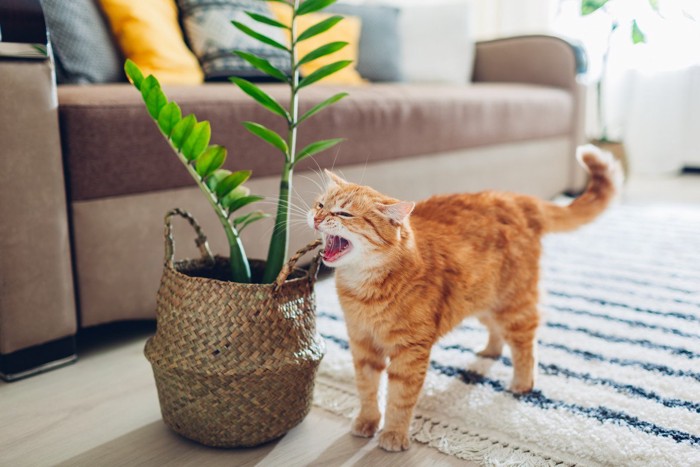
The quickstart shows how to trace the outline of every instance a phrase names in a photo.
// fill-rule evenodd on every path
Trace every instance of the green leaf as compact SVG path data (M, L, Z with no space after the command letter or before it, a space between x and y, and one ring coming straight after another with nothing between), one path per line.
M245 170L243 171L238 171L231 174L219 182L216 188L216 193L218 198L222 198L235 189L247 180L249 179L252 173L250 170Z
M147 97L154 88L159 88L160 86L159 81L152 75L150 75L142 81L140 89L143 100L146 102ZM150 110L149 113L150 115Z
M218 169L213 172L205 181L205 183L210 190L215 193L217 188L218 184L232 173L231 171L224 169Z
M230 214L245 206L252 203L260 201L265 199L263 196L252 195L246 196L238 198L231 202L227 207Z
M242 78L232 77L229 79L235 84L241 88L241 90L250 96L267 109L272 112L283 117L289 121L290 117L286 110L273 98L256 85Z
M162 108L158 116L157 122L163 133L170 137L175 126L182 118L181 108L174 102L170 102Z
M301 65L327 55L334 53L348 45L348 42L343 42L339 41L337 42L333 42L324 45L312 51L307 54L300 60L299 59L298 65Z
M183 144L187 139L197 122L194 115L190 114L178 122L173 129L172 133L170 138L173 144L178 150L182 149Z
M268 25L273 26L278 28L289 29L289 27L269 17L251 12L246 11L245 13L251 18L256 21Z
M145 101L147 109L149 113L154 120L157 120L160 113L162 109L166 106L168 102L167 98L163 92L159 85L151 88L151 89L147 96L145 96Z
M302 116L299 120L297 124L298 125L305 120L309 118L325 108L331 105L349 95L347 92L341 92L327 99L313 107Z
M640 29L636 20L633 20L632 27L632 32L631 36L632 38L633 44L643 43L647 43L646 36L641 29Z
M239 233L247 226L259 220L266 218L271 217L270 214L260 211L254 211L239 217L233 220L234 225Z
M196 159L207 149L211 135L211 129L209 121L204 121L195 124L191 131L182 144L181 151L185 158L191 161Z
M242 32L259 41L276 48L290 52L289 49L285 46L274 40L264 35L253 30L247 26L241 23L236 21L232 21L232 24Z
M232 52L245 60L253 66L259 70L281 81L287 81L288 79L284 72L283 72L274 66L267 60L256 56L252 54L241 51Z
M124 68L126 74L128 78L130 78L133 84L136 88L140 90L141 85L144 79L144 77L141 71L137 65L131 60L127 59L125 63Z
M294 163L295 165L304 159L308 157L318 153L326 150L332 147L345 140L344 138L337 138L333 139L323 140L312 143L307 146L298 154Z
M323 20L307 29L298 36L297 41L298 42L308 39L322 33L326 31L335 25L342 20L343 20L343 16L333 16L324 20Z
M603 7L609 0L581 0L581 11L582 17L593 13Z
M352 63L352 60L344 60L329 64L320 68L304 78L299 82L298 88L302 88L320 80L346 67Z
M259 124L252 122L243 122L243 124L248 131L277 148L285 154L285 157L288 153L288 147L286 142L275 132Z
M659 0L648 0L651 7L655 12L660 13Z
M317 11L321 10L334 3L337 0L305 0L297 10L297 15L303 15Z
M244 197L250 195L250 189L245 186L241 185L222 198L218 199L220 204L227 209L233 203L237 200Z
M203 178L206 178L223 165L227 155L226 147L215 145L208 147L202 154L197 157L195 165L196 172ZM218 183L220 186L223 181Z

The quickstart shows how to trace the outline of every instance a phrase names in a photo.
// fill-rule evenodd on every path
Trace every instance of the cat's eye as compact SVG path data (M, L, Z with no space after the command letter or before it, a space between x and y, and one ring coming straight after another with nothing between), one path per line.
M322 203L318 202L317 204L317 208L319 209L323 209L324 205Z
M335 214L341 217L347 218L351 218L354 217L353 215L347 212L337 212Z

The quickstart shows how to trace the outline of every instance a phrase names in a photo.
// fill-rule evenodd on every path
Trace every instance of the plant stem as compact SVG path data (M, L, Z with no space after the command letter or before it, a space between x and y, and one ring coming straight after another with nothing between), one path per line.
M296 54L296 40L297 36L296 25L296 12L299 6L299 0L294 0L292 15L292 22L290 30L290 62L292 73L292 78L290 84L290 99L287 143L289 152L286 156L286 160L281 177L278 201L278 206L273 233L271 237L267 260L262 282L270 283L275 281L288 255L289 236L290 198L292 191L292 177L296 154L296 147L298 112L298 94L299 72Z
M192 164L171 144L171 145L177 156L185 166L214 210L225 231L230 251L230 262L231 280L235 282L244 283L251 283L251 274L250 267L242 242L238 233L231 223L225 210L217 203L216 199L197 172Z

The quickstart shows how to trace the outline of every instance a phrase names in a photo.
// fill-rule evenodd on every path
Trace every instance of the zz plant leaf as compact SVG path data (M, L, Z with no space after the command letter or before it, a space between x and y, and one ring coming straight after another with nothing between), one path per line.
M331 148L336 145L340 143L345 140L342 138L331 139L318 141L310 144L300 151L295 161L295 164L299 162L308 157L326 150Z
M196 123L190 132L186 137L182 144L181 151L186 158L190 161L196 159L208 147L211 134L210 122L206 121Z
M251 37L259 41L271 46L282 50L289 51L289 49L283 45L276 41L260 33L255 31L247 26L241 23L236 21L232 21L232 24L242 32Z
M264 141L272 145L277 148L287 156L289 151L288 145L283 138L273 131L259 124L252 122L244 122L243 124L248 131L262 139Z
M305 0L296 10L296 15L300 16L318 11L323 9L333 4L337 0Z
M242 78L233 77L229 79L243 91L254 99L266 109L286 119L290 119L286 110L274 99L256 85Z
M252 54L241 51L233 51L236 55L245 60L257 69L281 81L287 81L288 77L280 70L274 66L267 60L256 56ZM283 113L282 116L285 116L286 111L282 108ZM238 84L235 80L234 83ZM280 108L279 104L277 104Z
M233 220L234 224L240 233L243 229L252 223L265 218L270 217L270 215L262 211L254 211L247 214L238 217Z
M308 39L327 31L343 19L343 16L333 16L323 20L316 24L311 26L302 33L301 33L297 39L297 43Z
M169 137L171 137L174 128L182 119L182 115L181 110L177 103L173 102L168 102L161 110L158 116L157 123L161 130Z
M339 71L344 68L350 65L353 62L350 60L341 60L324 66L320 68L301 80L299 83L299 88L303 88L324 78Z
M174 127L170 138L172 142L176 149L181 150L184 143L192 131L197 122L196 121L196 117L194 115L190 114L178 122Z
M197 157L195 164L196 172L204 179L206 178L222 166L227 156L227 149L221 146L209 146L201 155ZM218 183L219 185L224 182L223 181Z
M250 12L245 12L247 16L254 20L263 24L269 25L275 27L283 29L289 29L287 26L271 18L256 13Z
M349 44L347 42L337 41L321 46L305 55L299 62L299 66L300 65L310 62L324 56L329 55L338 51L342 49Z
M217 197L222 198L237 188L250 178L252 172L248 170L238 171L227 176L217 184L216 189L216 193Z

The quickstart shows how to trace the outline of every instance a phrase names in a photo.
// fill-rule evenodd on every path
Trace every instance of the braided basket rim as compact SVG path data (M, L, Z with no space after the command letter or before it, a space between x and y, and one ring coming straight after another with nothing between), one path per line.
M263 289L268 288L274 291L277 289L275 283L247 283L197 276L191 276L180 271L180 267L191 264L196 265L202 265L206 264L206 260L202 258L196 258L192 259L184 259L176 261L171 265L166 262L163 267L186 279L204 283L235 284L238 286L253 289ZM291 272L288 278L284 282L282 286L284 288L298 285L304 282L310 283L312 287L316 281L316 277L310 277L308 270L296 267ZM217 261L221 260L229 262L231 258L220 255L215 255L213 260ZM249 261L264 264L265 260L252 259ZM300 274L298 277L291 277L296 274Z

